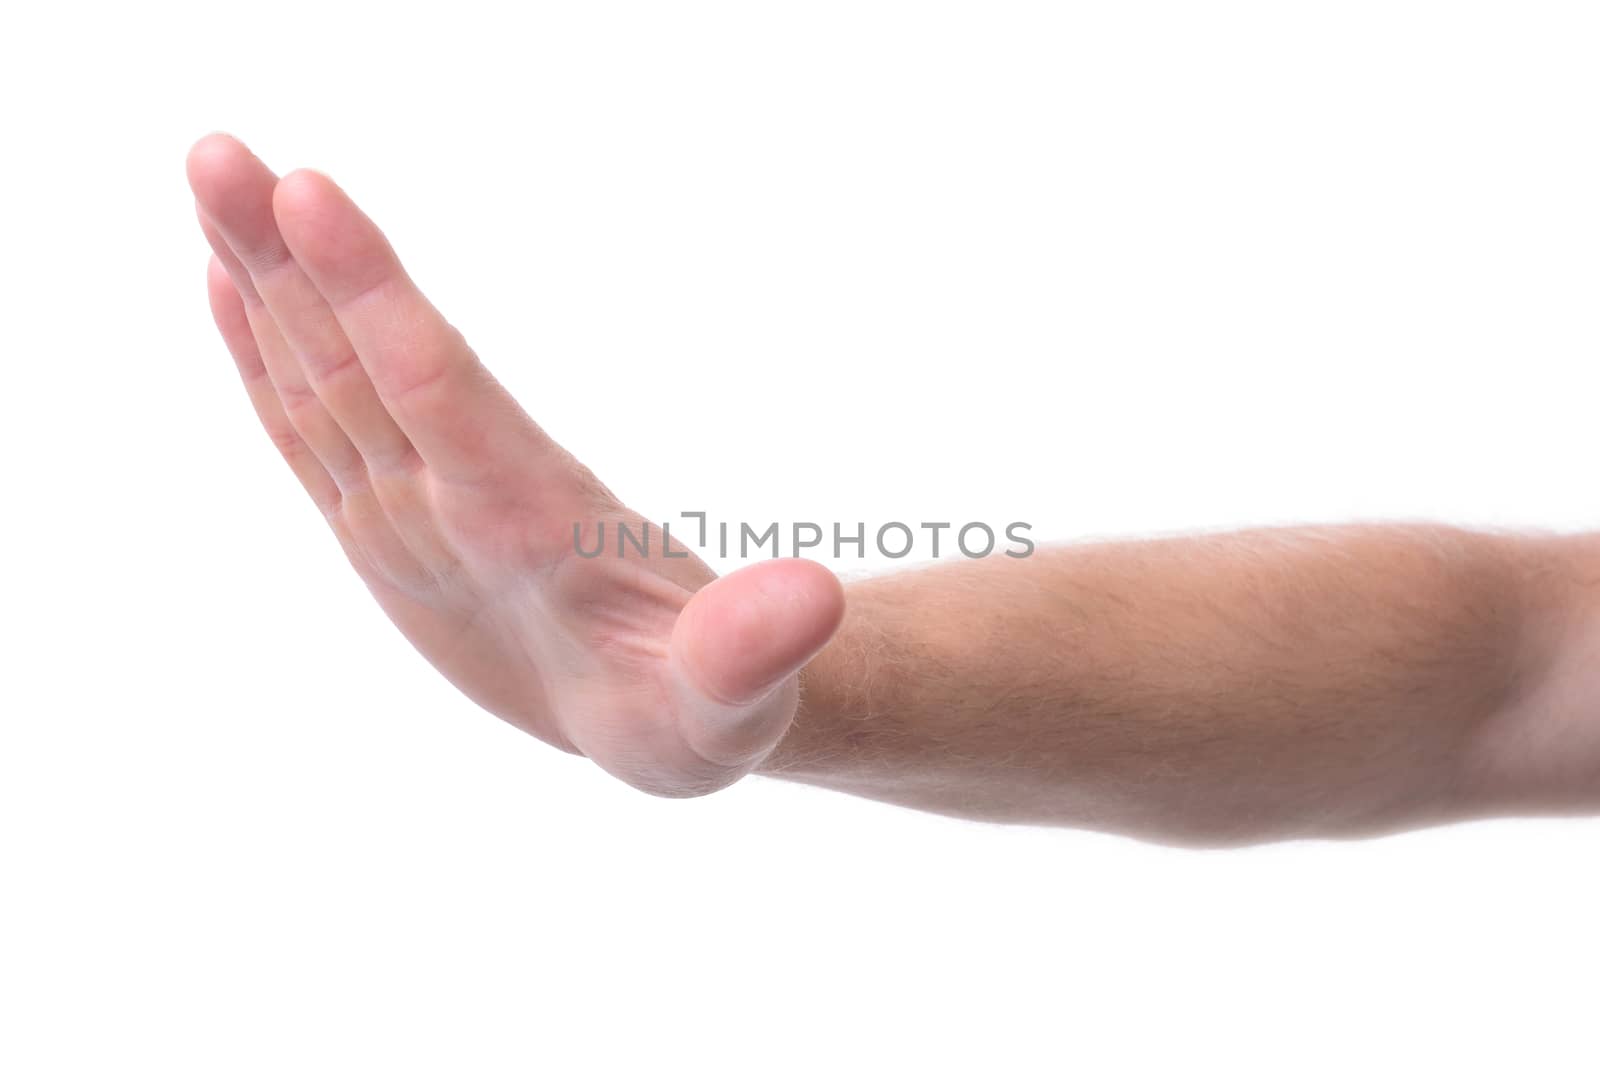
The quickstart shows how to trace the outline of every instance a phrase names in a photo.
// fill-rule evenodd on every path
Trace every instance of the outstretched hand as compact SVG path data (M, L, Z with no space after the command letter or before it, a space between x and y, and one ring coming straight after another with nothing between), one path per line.
M645 527L590 472L546 436L480 362L461 336L416 288L383 235L336 184L316 171L295 171L280 179L236 139L214 133L192 147L187 168L203 231L215 253L207 273L212 311L263 427L330 525L355 569L409 641L466 695L491 712L556 746L582 754L637 788L664 795L694 795L724 787L758 765L788 729L797 707L799 670L830 638L843 616L843 590L827 568L799 559L761 562L720 579L696 557L666 557L659 527L652 529L648 556L613 539L595 558L576 553L572 526Z

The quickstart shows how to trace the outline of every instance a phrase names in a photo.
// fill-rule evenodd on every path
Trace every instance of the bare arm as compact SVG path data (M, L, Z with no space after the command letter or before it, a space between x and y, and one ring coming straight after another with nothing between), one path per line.
M846 594L829 571L807 560L765 561L720 578L693 554L677 553L545 433L492 376L462 336L421 293L376 225L325 175L300 171L281 179L234 138L214 134L198 141L186 161L201 228L214 253L206 278L213 314L259 420L380 605L422 655L480 707L646 791L674 797L714 792L754 770L976 819L1072 824L1188 842L1356 834L1472 815L1595 807L1595 599L1600 573L1593 539L1480 534L1427 526L1306 529L1051 550L1024 560L997 558L867 581ZM579 530L611 536L610 551L580 549ZM621 528L644 542L630 555Z
M1478 815L1593 805L1594 735L1587 718L1596 684L1582 610L1596 571L1590 539L1479 533L1425 526L1353 526L1265 530L1217 536L1047 549L1026 560L991 558L885 576L850 586L845 624L806 672L797 722L764 766L768 774L930 810L982 819L1074 825L1183 842L1227 843L1279 837L1355 835Z

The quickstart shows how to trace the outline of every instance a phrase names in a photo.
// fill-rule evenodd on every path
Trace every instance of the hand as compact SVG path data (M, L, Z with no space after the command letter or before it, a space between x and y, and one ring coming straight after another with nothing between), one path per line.
M843 594L837 579L821 565L797 559L761 562L719 580L697 557L664 557L660 528L650 527L650 555L617 554L616 524L641 532L645 523L539 429L410 280L381 232L329 178L302 170L279 179L238 141L219 133L200 140L188 155L188 173L203 230L215 253L207 276L213 313L262 424L333 530L350 561L392 620L424 656L473 701L545 741L585 756L634 786L661 795L696 795L728 785L758 764L787 731L798 703L798 671L830 638L843 616ZM605 552L591 559L574 552L574 524L582 524L586 548L605 524Z

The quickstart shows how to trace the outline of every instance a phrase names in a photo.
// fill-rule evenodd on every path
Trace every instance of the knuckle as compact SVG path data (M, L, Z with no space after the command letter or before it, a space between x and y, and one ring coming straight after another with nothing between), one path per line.
M285 411L292 419L320 407L320 401L315 392L309 385L303 382L285 382L277 384L279 397Z
M302 364L306 368L309 379L318 384L330 384L360 368L359 360L353 350L343 349L330 352L308 351L300 354Z
M280 455L290 462L297 462L306 456L307 449L303 439L291 426L267 428L269 439Z

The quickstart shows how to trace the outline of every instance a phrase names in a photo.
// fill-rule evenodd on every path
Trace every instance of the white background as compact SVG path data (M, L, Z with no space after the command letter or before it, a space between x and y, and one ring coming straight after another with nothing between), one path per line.
M256 426L209 319L182 155L208 129L230 129L276 166L327 169L386 226L415 276L544 424L646 515L700 508L733 519L1030 521L1051 540L1289 521L1394 518L1575 528L1600 522L1594 367L1600 352L1600 29L1594 5L1537 3L849 3L26 5L0 32L4 125L4 662L0 719L0 1065L17 1069L695 1066L1593 1066L1600 822L1490 822L1370 841L1197 854L1078 832L983 827L768 782L685 803L642 797L480 713L434 676L378 613Z

